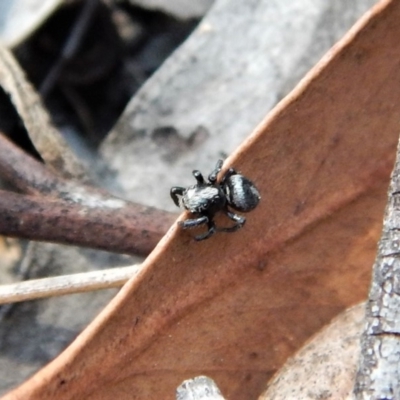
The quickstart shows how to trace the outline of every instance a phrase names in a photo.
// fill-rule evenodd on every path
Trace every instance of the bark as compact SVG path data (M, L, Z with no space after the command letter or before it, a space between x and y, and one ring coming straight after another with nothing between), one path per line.
M391 179L388 198L388 202L385 214L382 234L376 259L374 266L372 282L366 310L366 326L361 342L362 350L358 373L356 381L355 392L357 399L400 399L400 377L399 373L400 359L400 148L399 146L395 166Z

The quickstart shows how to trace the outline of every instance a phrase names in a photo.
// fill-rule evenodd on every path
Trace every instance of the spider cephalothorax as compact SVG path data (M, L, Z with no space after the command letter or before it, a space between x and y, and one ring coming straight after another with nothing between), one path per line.
M208 238L217 231L233 232L241 228L245 223L246 219L229 210L231 208L237 211L246 212L253 210L259 204L260 196L258 190L251 181L231 168L226 171L219 183L217 181L217 177L222 168L223 160L218 160L215 168L208 177L208 183L205 180L199 170L194 170L193 175L197 181L196 184L187 188L179 187L172 187L170 193L173 200L176 205L191 212L196 218L184 220L179 223L184 229L195 227L203 224L207 224L208 228L207 232L201 235L196 236L195 240L199 241ZM221 210L224 213L236 224L230 227L217 228L214 221L214 215Z

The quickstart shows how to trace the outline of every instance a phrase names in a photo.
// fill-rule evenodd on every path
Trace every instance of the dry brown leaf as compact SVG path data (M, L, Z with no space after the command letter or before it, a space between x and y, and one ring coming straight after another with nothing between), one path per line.
M365 298L386 198L387 185L394 158L399 127L398 111L400 104L400 3L394 0L384 0L369 14L323 59L291 94L279 104L252 136L228 161L256 183L262 195L262 203L248 218L247 227L235 234L218 236L202 243L193 242L190 234L174 227L145 262L142 272L128 283L100 315L60 357L3 399L26 399L173 399L176 387L185 379L204 374L212 378L228 399L255 398L261 391L267 379L313 334L342 310Z

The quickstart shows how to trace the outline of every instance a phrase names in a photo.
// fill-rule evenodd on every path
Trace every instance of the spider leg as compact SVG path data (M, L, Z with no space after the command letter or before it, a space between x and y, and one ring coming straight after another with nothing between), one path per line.
M232 168L229 168L225 173L221 181L221 186L223 186L227 180L228 179L233 175L234 175L238 174L236 170Z
M211 183L215 183L217 179L218 174L221 170L222 169L223 161L222 159L219 159L214 169L210 174L208 178L209 182Z
M179 225L184 229L188 229L199 226L206 223L209 223L209 218L206 216L201 216L201 217L193 219L188 219L183 221L179 221Z
M229 211L230 210L224 210L225 214L232 220L236 222L236 224L231 227L219 228L218 227L218 231L229 232L234 232L243 227L246 221L246 218L238 215Z
M197 180L198 184L203 184L205 183L204 178L200 171L196 170L192 170L194 171L192 173L196 180Z
M185 190L185 188L181 187L172 187L170 191L170 195L176 206L180 207L181 206L180 201L180 197L178 196L183 196L183 194Z
M204 234L196 236L195 237L194 239L197 241L205 240L206 239L213 235L216 231L216 229L214 221L211 219L209 219L207 224L208 228L208 231Z

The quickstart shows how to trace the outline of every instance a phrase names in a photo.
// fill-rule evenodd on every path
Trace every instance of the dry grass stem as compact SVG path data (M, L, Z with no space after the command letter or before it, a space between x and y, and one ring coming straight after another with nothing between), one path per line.
M139 272L141 268L140 263L132 266L115 268L104 270L68 275L38 279L25 281L13 284L3 285L0 286L0 304L25 301L54 296L58 296L111 288L120 287L128 280Z

